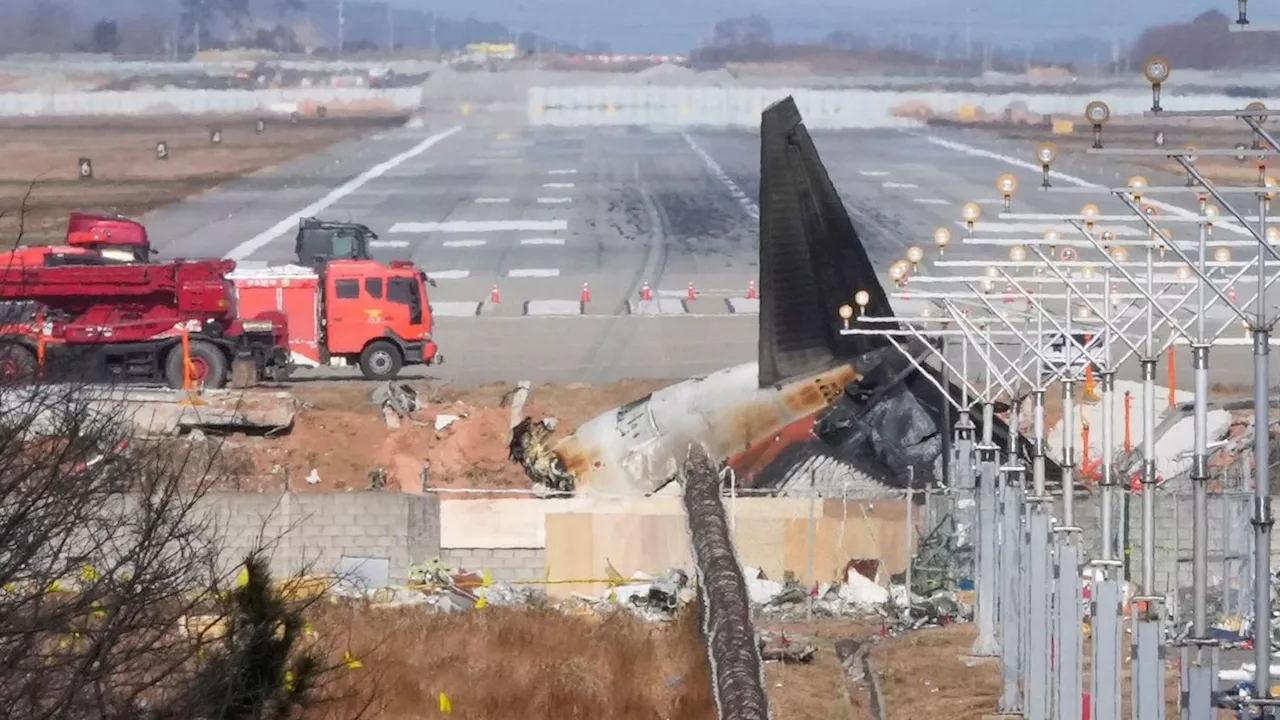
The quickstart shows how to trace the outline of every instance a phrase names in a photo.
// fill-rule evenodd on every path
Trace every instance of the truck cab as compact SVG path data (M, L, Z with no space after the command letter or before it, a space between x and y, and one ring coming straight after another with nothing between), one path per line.
M335 358L345 358L348 364L358 364L365 378L383 380L395 377L405 364L431 364L443 361L433 337L433 322L423 273L408 261L392 261L388 266L371 260L331 260L321 270L322 298L322 362L328 364Z
M378 236L367 226L355 223L344 223L324 221L317 218L305 218L299 221L299 228L295 240L295 254L300 265L312 267L322 265L331 260L370 260L369 241L376 240Z

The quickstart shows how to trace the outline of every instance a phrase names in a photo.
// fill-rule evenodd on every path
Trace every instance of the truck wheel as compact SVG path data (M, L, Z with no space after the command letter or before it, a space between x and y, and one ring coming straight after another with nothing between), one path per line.
M188 347L192 366L192 376L195 383L202 384L207 389L220 389L227 383L227 359L218 348L210 343L193 339ZM166 380L171 387L178 389L183 388L183 356L181 344L175 344L168 354L165 374Z
M399 349L388 341L379 340L369 344L361 353L359 364L364 377L371 380L388 380L396 377L402 366L403 362Z
M0 344L0 385L17 385L28 381L36 375L37 364L35 354L25 346L14 343Z

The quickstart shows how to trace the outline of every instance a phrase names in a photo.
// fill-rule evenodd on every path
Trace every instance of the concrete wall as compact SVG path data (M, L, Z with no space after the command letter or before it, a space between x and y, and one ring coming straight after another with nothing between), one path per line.
M758 128L760 112L771 103L793 94L807 126L813 129L908 127L918 124L916 120L895 116L893 110L911 104L923 105L938 113L955 113L966 106L992 113L1001 113L1013 103L1024 103L1030 112L1081 119L1086 103L1099 98L1110 105L1113 115L1134 115L1150 109L1150 91L1110 91L1093 94L950 93L933 91L815 90L799 88L630 86L533 87L528 92L528 122L534 125L561 126L629 126ZM1168 110L1240 107L1245 102L1223 95L1165 96L1161 105Z
M493 580L506 582L534 580L544 577L546 566L546 554L544 548L455 548L442 550L441 558L447 567L465 569L475 571L488 571Z
M317 493L213 493L203 500L210 519L226 539L222 559L225 567L234 567L261 536L271 544L271 556L274 573L291 573L309 569L319 572L331 572L343 565L349 570L361 559L369 559L358 572L368 574L375 584L403 584L409 579L409 565L440 556L440 503L436 496L373 492L325 492ZM376 575L386 574L386 582L377 583Z
M256 112L308 110L321 103L336 111L343 109L405 111L417 109L422 103L422 89L417 87L388 89L323 88L290 88L266 90L172 90L111 92L0 93L0 117L198 114L232 114Z

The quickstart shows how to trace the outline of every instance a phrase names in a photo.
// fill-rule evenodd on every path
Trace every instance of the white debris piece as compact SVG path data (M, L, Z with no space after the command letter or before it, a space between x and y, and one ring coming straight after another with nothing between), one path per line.
M320 481L320 477L317 470L313 469L305 478L306 482L312 485L318 484Z
M763 606L782 593L784 587L782 583L764 578L763 573L759 568L744 566L743 573L750 603Z
M846 581L840 588L839 593L842 600L853 605L866 606L881 605L889 599L889 591L864 576L852 568L847 571Z
M435 431L440 432L459 419L458 415L440 414L435 417L434 426Z

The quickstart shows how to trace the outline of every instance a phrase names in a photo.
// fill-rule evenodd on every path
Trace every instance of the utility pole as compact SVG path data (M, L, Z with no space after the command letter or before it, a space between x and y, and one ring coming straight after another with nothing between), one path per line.
M388 55L394 54L395 49L395 29L393 17L393 12L390 3L386 3L386 17L388 33Z
M344 42L345 8L345 0L338 0L337 13L337 54L339 58L343 55Z

